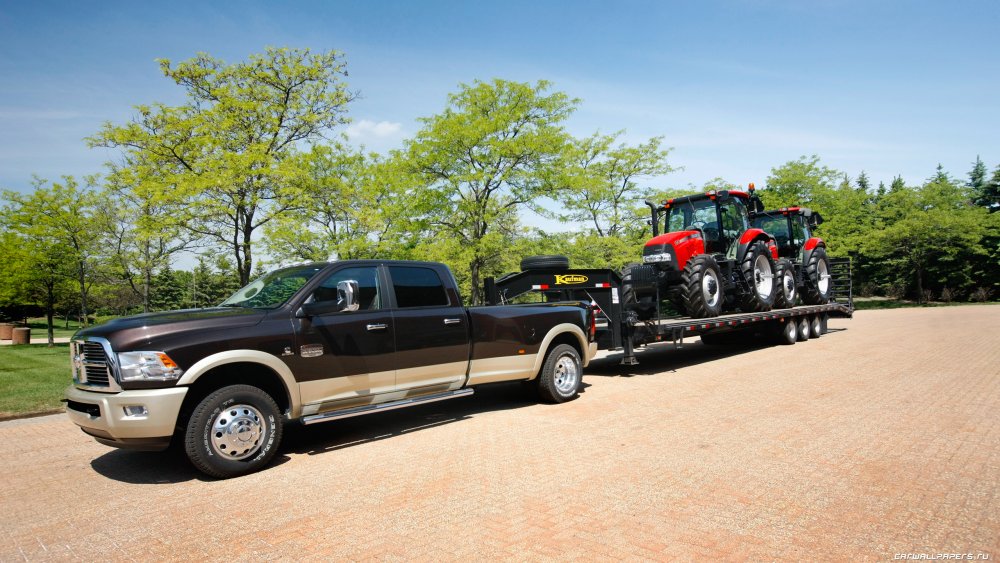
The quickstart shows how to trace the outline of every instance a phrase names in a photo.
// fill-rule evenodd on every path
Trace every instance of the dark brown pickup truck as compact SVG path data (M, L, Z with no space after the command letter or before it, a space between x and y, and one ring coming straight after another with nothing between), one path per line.
M296 266L273 271L243 288L216 308L155 313L117 319L76 333L71 348L74 381L67 391L67 412L74 423L104 445L147 450L165 449L172 440L182 440L188 456L197 469L215 477L229 477L261 469L276 454L286 422L310 424L464 396L476 385L510 380L535 380L542 400L559 403L577 396L583 370L595 353L593 311L587 303L463 307L452 273L443 264L400 261L341 261Z

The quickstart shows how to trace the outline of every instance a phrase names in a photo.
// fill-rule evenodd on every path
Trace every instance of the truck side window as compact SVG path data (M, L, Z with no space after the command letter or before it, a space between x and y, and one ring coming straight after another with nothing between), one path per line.
M381 308L381 303L377 272L376 267L353 267L339 270L330 275L313 293L313 299L317 302L337 300L337 285L340 281L353 280L357 281L359 285L359 310L376 310Z
M450 305L444 285L438 273L434 269L419 267L389 266L390 272L398 308L441 306L446 306Z

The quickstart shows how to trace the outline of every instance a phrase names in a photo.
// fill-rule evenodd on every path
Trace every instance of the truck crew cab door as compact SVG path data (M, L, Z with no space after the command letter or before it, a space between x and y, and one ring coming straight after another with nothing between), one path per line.
M337 301L337 284L342 281L351 280L358 282L358 309L354 311L335 311L296 319L296 348L293 355L285 358L300 384L301 398L307 414L338 408L369 404L379 401L379 395L395 390L395 352L394 329L391 313L386 304L383 275L379 266L372 265L341 268L329 274L305 301L315 302Z
M394 295L393 317L395 325L396 359L396 384L398 389L410 395L418 395L459 388L465 383L469 359L471 338L468 315L460 302L456 291L449 290L438 269L426 266L390 265L387 267Z

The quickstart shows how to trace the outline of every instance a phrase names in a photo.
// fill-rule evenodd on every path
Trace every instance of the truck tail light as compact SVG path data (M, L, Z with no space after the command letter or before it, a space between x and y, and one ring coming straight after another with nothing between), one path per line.
M596 318L595 309L592 305L589 309L589 319L590 323L589 332L589 338L592 343L595 339L596 333Z

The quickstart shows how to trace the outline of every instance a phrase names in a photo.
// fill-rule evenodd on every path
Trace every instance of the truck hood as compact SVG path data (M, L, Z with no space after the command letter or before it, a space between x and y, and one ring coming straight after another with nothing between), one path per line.
M73 337L100 337L109 340L115 350L157 350L157 341L166 341L178 333L191 334L198 331L224 329L228 330L257 325L266 315L266 311L244 308L215 308L179 310L137 315L116 319L103 324L78 331Z
M700 231L694 230L686 230L684 231L672 232L659 235L647 241L645 246L654 246L668 244L672 244L676 241L689 235L698 233Z

